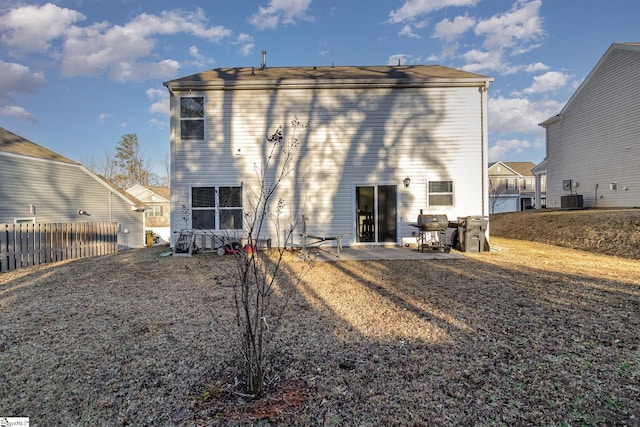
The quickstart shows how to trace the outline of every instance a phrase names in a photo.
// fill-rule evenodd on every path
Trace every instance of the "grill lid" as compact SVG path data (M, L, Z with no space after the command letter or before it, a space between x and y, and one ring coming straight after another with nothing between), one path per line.
M444 214L419 214L417 220L417 226L422 230L437 230L446 229L448 226L448 217Z

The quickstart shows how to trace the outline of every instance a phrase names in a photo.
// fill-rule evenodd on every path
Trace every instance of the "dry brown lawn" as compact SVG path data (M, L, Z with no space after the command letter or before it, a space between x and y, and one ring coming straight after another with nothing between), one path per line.
M299 286L281 282L273 307L285 306L283 319L272 340L267 397L255 401L238 394L238 361L234 352L232 294L228 279L232 258L208 254L187 257L159 257L166 248L152 248L0 274L0 416L30 416L31 425L100 426L312 425L332 426L425 425L533 425L556 426L599 425L640 425L640 263L636 259L610 256L526 241L514 232L513 238L492 237L492 250L457 260L375 261L317 263ZM290 259L285 266L293 276L303 265ZM504 216L490 225L497 230ZM525 215L511 218L515 224Z

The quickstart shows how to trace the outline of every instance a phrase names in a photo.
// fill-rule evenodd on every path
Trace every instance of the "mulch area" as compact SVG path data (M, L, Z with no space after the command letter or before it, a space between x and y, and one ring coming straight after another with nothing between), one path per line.
M300 285L282 282L271 306L283 310L281 325L271 337L266 397L255 401L242 393L234 335L232 292L228 278L233 268L231 257L203 254L192 257L159 257L164 248L151 248L33 268L0 275L0 416L29 416L32 425L133 425L138 426L281 425L640 425L640 267L638 261L510 239L493 238L491 252L469 255L461 260L399 260L316 263ZM293 278L302 265L287 259L286 269Z

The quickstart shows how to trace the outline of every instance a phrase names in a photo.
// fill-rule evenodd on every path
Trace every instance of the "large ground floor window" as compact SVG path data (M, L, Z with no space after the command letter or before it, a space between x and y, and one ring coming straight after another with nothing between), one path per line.
M242 187L236 187L213 186L209 187L192 187L191 211L192 229L214 230L241 230L243 227L243 216Z

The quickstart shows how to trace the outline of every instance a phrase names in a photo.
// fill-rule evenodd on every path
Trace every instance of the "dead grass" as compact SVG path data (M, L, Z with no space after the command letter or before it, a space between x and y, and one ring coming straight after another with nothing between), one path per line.
M287 300L282 325L273 339L268 396L256 402L237 393L237 361L234 356L231 291L227 281L230 258L208 254L187 258L160 257L161 247L33 268L0 275L0 416L30 416L31 425L133 425L137 426L280 425L640 425L640 262L507 238L492 238L493 251L469 256L465 260L379 261L317 263L299 288L282 282L274 307ZM286 263L292 276L301 266L297 262Z
M609 210L605 209L569 210L533 210L515 213L496 214L491 216L491 230L492 236L526 240L632 259L640 259L640 209Z

